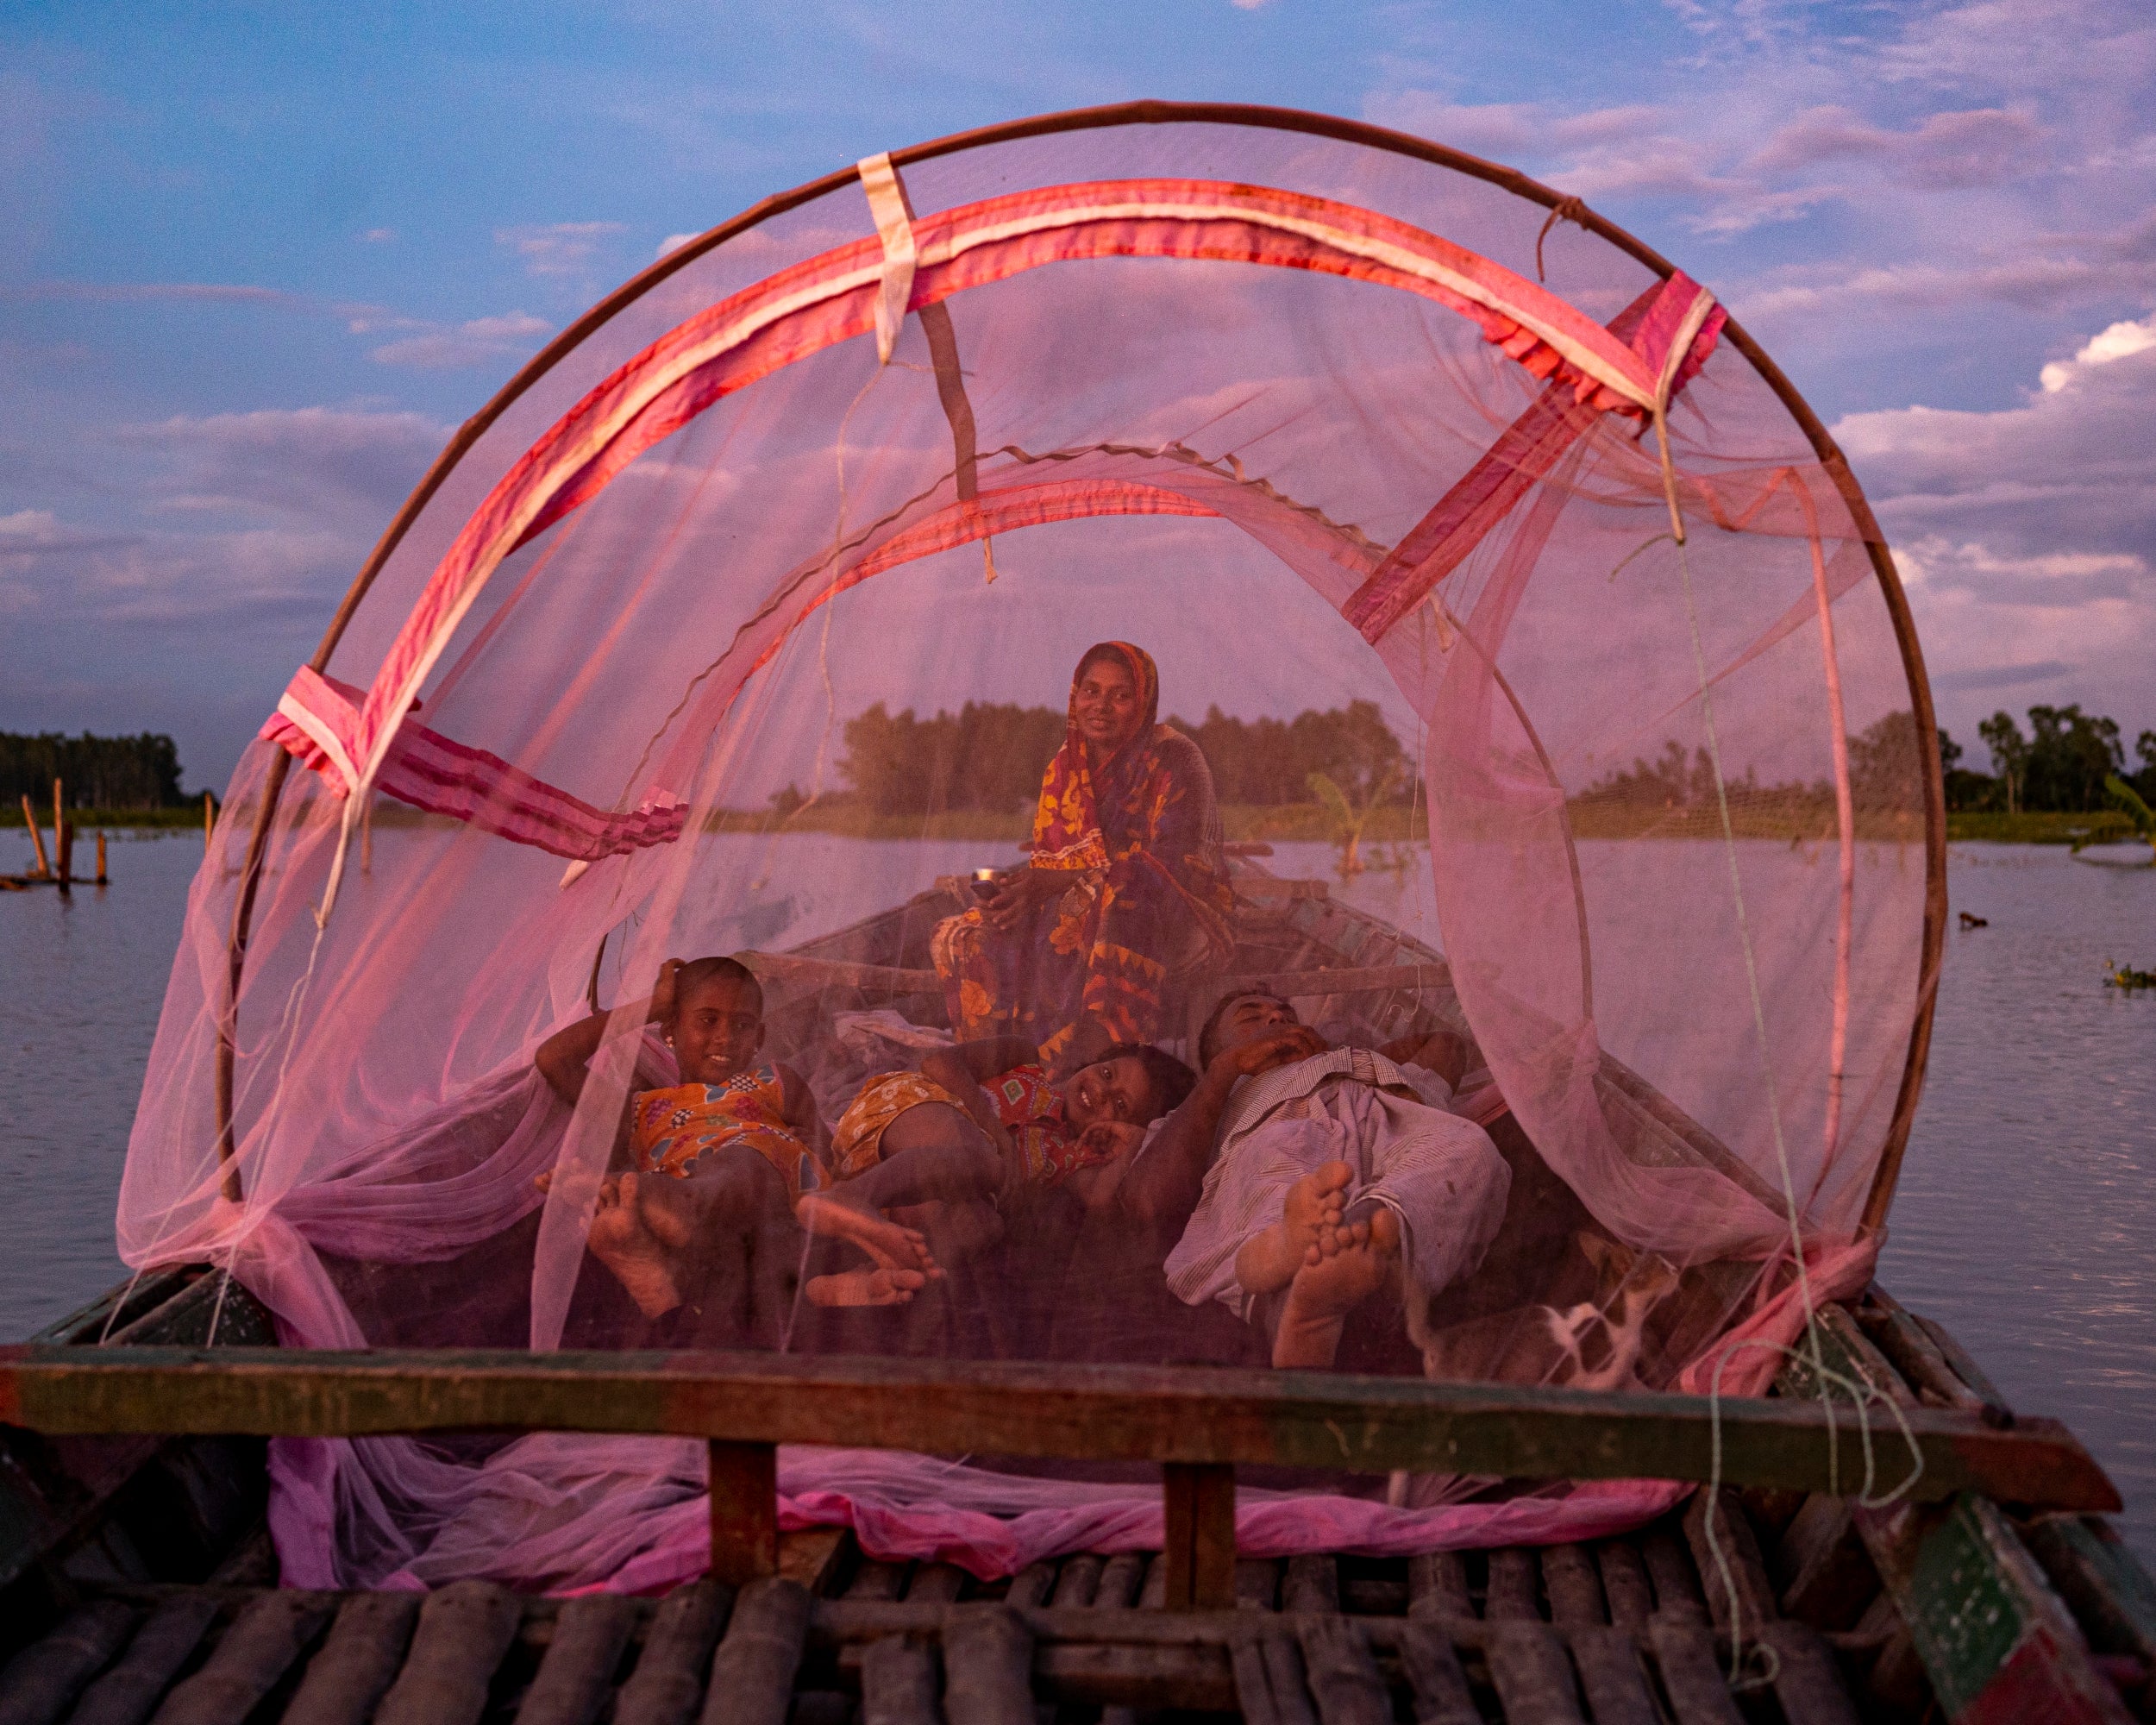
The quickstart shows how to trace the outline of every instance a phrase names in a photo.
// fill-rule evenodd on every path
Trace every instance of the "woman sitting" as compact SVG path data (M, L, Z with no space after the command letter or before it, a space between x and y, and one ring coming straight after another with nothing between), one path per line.
M1091 1046L1153 1042L1162 1025L1163 987L1171 969L1225 959L1233 944L1228 920L1233 897L1222 865L1219 820L1208 767L1195 742L1157 721L1158 674L1151 656L1128 643L1094 645L1079 661L1069 698L1067 737L1044 774L1033 827L1031 859L982 905L938 925L931 946L959 1041L1021 1036L1052 1070L1065 1061L1083 1026Z

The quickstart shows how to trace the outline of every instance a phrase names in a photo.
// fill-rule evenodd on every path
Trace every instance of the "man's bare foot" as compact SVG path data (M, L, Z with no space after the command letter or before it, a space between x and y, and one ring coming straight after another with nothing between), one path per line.
M1358 1306L1387 1286L1398 1263L1401 1235L1398 1218L1389 1208L1380 1207L1367 1221L1326 1228L1308 1251L1291 1282L1275 1340L1272 1363L1277 1368L1328 1368L1334 1363L1346 1318Z
M804 1193L794 1211L799 1225L811 1235L846 1239L861 1248L881 1269L913 1270L930 1276L941 1275L924 1235L828 1192Z
M675 1242L667 1242L652 1227L638 1196L639 1177L631 1172L602 1182L587 1241L590 1251L612 1272L647 1317L658 1316L681 1303L672 1269Z
M1242 1288L1252 1294L1271 1293L1289 1285L1306 1262L1310 1251L1341 1224L1345 1192L1354 1175L1351 1164L1338 1160L1327 1163L1293 1183L1284 1197L1282 1220L1246 1240L1237 1254L1236 1273Z
M908 1303L928 1279L921 1271L880 1267L813 1276L805 1283L805 1295L812 1304L826 1308L878 1307Z

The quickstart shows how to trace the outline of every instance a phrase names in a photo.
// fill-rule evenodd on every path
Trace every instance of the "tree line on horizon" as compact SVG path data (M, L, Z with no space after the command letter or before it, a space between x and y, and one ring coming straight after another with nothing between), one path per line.
M1570 799L1584 807L1626 806L1677 811L1707 807L1716 801L1713 762L1703 746L1687 751L1681 742L1670 738L1657 758L1636 757L1630 768L1610 770ZM1913 808L1919 796L1920 745L1913 713L1897 711L1847 739L1852 805L1858 812ZM1739 770L1726 762L1724 787L1733 803L1833 803L1833 784L1826 779L1762 783L1752 765Z
M2028 710L2028 733L2003 709L1977 724L1978 734L1990 752L1992 771L1989 775L1958 766L1965 752L1943 728L1939 734L1947 807L1959 811L2090 812L2113 806L2105 781L2115 774L2147 801L2156 802L2156 730L2143 730L2134 743L2139 769L2128 773L2120 726L2108 716L2084 714L2077 702L2063 706L2036 705Z
M144 733L130 737L99 737L85 732L72 737L57 732L33 734L0 732L0 804L13 809L25 794L41 809L47 807L55 779L63 782L65 801L69 807L108 810L172 807L187 800L181 789L181 765L174 739L165 734Z
M850 791L841 794L881 815L923 815L949 812L1014 812L1033 807L1045 768L1066 735L1066 715L1057 708L968 702L959 712L920 718L910 708L893 715L880 702L845 723L840 771ZM1358 700L1339 708L1306 711L1290 718L1235 718L1212 706L1200 723L1170 716L1166 723L1197 741L1209 763L1218 800L1223 805L1275 806L1315 802L1312 775L1323 775L1355 804L1407 800L1413 786L1403 749L1375 702ZM772 799L780 813L788 813L804 800L797 787L788 787Z

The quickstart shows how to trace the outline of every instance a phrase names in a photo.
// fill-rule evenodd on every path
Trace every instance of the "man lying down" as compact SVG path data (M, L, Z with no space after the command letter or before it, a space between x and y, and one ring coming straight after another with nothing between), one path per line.
M1464 1062L1461 1039L1445 1032L1370 1049L1332 1047L1307 1028L1298 1038L1282 1034L1299 1022L1288 1002L1266 994L1239 994L1221 1001L1200 1038L1205 1078L1165 1129L1155 1151L1184 1157L1219 1138L1191 1219L1164 1264L1169 1288L1189 1306L1217 1300L1268 1334L1275 1367L1331 1367L1349 1316L1380 1295L1404 1304L1409 1335L1419 1342L1428 1299L1476 1268L1504 1217L1511 1173L1485 1131L1445 1110Z

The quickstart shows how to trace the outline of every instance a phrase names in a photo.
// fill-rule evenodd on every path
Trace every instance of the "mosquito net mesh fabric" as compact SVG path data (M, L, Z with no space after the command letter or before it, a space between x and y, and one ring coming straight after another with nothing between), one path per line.
M129 1153L119 1233L131 1264L210 1258L263 1301L288 1345L660 1347L1308 1367L1539 1383L1758 1391L1806 1303L1861 1287L1877 1245L1866 1197L1905 1120L1927 1011L1928 698L1867 511L1702 290L1491 175L1357 135L1192 120L1012 135L847 174L692 250L544 365L427 495L320 665L300 672L239 768L191 907ZM556 1438L277 1443L274 1524L289 1580L416 1586L480 1573L535 1587L657 1588L704 1567L703 1452L693 1442ZM951 1558L989 1575L1059 1550L1158 1546L1159 1493L1140 1471L861 1451L783 1452L784 1524L850 1521L871 1552ZM1396 1551L1607 1533L1658 1511L1675 1487L1244 1474L1238 1539L1248 1552Z

